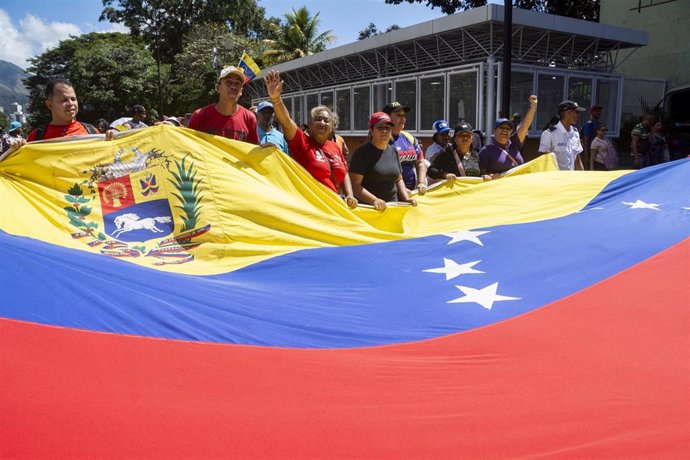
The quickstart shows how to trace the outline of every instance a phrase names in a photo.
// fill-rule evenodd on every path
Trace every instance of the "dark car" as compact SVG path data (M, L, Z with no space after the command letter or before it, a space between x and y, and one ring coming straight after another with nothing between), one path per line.
M669 90L664 97L664 110L667 114L668 126L669 130L667 138L669 147L670 159L673 160L686 157L690 155L690 85Z

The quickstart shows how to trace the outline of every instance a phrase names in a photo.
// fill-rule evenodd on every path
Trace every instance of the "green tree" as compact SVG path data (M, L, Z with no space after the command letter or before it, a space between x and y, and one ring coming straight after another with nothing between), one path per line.
M101 117L111 120L130 114L131 107L136 104L144 104L155 117L158 108L156 64L149 50L133 43L125 44L117 44L102 42L89 47L78 49L74 55L70 78L77 88L81 103L80 114L83 119L93 120Z
M265 41L269 49L262 54L268 63L278 63L302 57L323 51L335 38L329 30L319 34L318 26L320 22L318 12L312 17L306 7L302 7L297 10L293 8L291 12L285 14L286 23L281 23L277 38Z
M599 12L600 0L581 0L577 1L567 0L512 0L513 7L518 8L559 15L599 22ZM488 0L384 0L388 4L400 4L404 2L411 3L424 3L432 8L440 8L442 12L449 15L461 11L486 5Z
M397 24L393 24L387 28L384 32L379 31L377 27L374 23L370 23L367 27L359 32L357 40L362 40L370 37L380 35L389 32L393 30L397 30L400 28Z
M9 126L10 122L8 118L5 114L4 112L0 112L0 132L6 133Z
M101 117L111 120L128 113L132 105L139 103L155 109L156 105L155 74L155 63L151 54L139 41L126 34L116 33L91 33L61 41L57 46L30 60L31 66L27 71L33 75L26 79L25 85L30 93L29 113L33 113L29 122L33 127L50 122L50 115L45 107L45 85L49 80L58 78L67 79L74 85L80 104L79 120L92 122Z
M142 37L154 50L154 56L158 52L161 62L172 63L175 57L184 47L184 38L196 25L217 22L221 18L236 35L260 39L271 38L272 33L270 24L279 22L277 18L265 19L265 9L258 6L256 0L102 0L103 9L99 20L123 24L128 27L133 37Z
M364 29L360 31L359 31L357 40L364 40L364 39L379 35L380 33L376 25L372 22Z
M171 108L172 113L184 113L208 104L217 100L215 85L218 74L221 68L226 65L237 65L243 52L247 52L261 68L265 68L261 56L262 42L256 39L238 35L231 33L227 26L222 23L197 25L185 38L185 45L182 51L176 55L172 68L173 78L173 83L169 89L174 102ZM251 102L246 95L247 99L241 99L240 103L247 105Z

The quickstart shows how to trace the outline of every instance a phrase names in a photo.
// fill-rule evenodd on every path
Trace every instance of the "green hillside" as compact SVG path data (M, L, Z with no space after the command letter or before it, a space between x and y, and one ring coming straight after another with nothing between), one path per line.
M22 79L26 78L28 74L18 66L9 62L0 60L0 104L4 109L7 115L10 110L10 103L17 102L26 108L29 102L28 95L28 90L22 85Z

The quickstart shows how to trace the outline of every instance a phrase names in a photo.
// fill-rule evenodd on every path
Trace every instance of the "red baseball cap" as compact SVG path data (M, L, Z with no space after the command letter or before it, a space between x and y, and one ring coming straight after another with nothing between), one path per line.
M369 129L372 129L378 126L385 124L392 126L394 125L389 115L383 112L375 112L371 117L369 121Z

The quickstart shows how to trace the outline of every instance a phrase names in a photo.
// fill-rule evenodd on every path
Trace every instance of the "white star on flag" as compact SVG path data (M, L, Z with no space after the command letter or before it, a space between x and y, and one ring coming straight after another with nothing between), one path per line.
M454 286L465 294L465 296L446 302L449 303L476 303L480 305L484 308L490 310L495 302L499 301L514 300L518 300L521 298L499 295L497 294L498 282L481 289L476 289L464 286Z
M647 203L643 201L638 199L635 203L627 202L622 202L623 204L631 206L630 210L631 209L651 209L659 211L658 206L661 206L661 204L649 203Z
M450 259L444 258L444 267L424 270L424 272L437 273L443 273L446 277L446 281L453 279L462 274L485 273L485 272L473 269L472 267L482 261L475 261L462 264L459 264Z
M450 245L458 242L465 241L470 241L479 245L483 247L483 244L478 237L484 234L489 233L489 231L477 231L465 230L461 231L457 231L449 233L443 235L452 239L446 244Z

